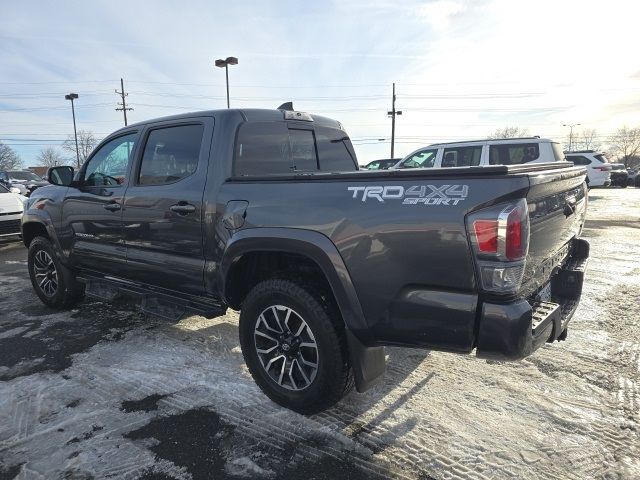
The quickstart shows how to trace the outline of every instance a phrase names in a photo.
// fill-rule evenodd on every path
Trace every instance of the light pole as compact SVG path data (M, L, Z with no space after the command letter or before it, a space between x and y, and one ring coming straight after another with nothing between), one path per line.
M220 68L224 67L226 72L226 82L227 104L227 108L230 108L229 88L228 65L238 65L238 58L234 57L228 57L225 59L219 59L215 60L215 66Z
M582 124L576 123L574 124L563 124L564 127L570 127L569 144L569 151L573 150L572 149L572 131L574 126L579 126Z
M74 99L78 99L79 98L78 94L74 93L70 93L70 94L65 95L65 99L70 100L71 102L73 119L74 133L76 149L77 161L77 167L80 168L79 152L77 135L75 115L74 104Z

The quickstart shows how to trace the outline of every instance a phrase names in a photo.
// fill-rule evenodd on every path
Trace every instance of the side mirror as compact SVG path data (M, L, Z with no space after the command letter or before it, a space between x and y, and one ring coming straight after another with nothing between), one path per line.
M72 183L74 175L74 171L73 167L69 166L56 166L49 169L47 173L47 180L52 184L62 186L68 186Z

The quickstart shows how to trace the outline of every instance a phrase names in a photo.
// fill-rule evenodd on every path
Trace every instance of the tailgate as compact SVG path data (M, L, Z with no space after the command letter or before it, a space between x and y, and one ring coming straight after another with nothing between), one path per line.
M528 297L548 282L555 269L565 262L570 253L571 240L579 235L583 227L587 204L585 177L587 172L581 168L574 168L559 172L548 172L530 176L530 187L527 197L530 221L530 239L524 275L519 296Z

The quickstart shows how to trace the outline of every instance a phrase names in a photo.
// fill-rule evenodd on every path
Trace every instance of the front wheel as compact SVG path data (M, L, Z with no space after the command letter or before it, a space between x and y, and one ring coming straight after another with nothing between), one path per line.
M28 266L31 282L35 292L43 303L50 307L58 309L68 308L81 299L83 295L83 288L77 282L74 274L60 262L50 241L43 237L36 237L29 246L28 255Z
M350 366L343 326L312 287L283 279L270 279L260 283L251 290L243 303L240 318L240 341L244 358L251 374L257 384L267 396L277 403L300 413L310 414L326 409L341 399L353 387L353 376Z

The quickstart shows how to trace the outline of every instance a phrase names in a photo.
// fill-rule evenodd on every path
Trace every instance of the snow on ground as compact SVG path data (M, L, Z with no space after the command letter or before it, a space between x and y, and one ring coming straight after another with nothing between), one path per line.
M274 405L256 388L243 364L237 338L237 313L211 320L192 316L175 325L139 314L133 305L121 300L112 305L86 301L70 312L52 312L41 305L31 290L23 265L24 253L0 251L0 478L36 479L67 478L357 478L397 477L408 478L640 478L640 197L640 189L591 191L588 224L583 235L591 241L592 253L582 300L565 342L545 346L528 359L517 363L485 362L470 356L396 348L388 349L388 368L383 383L365 394L352 393L333 409L307 418Z

